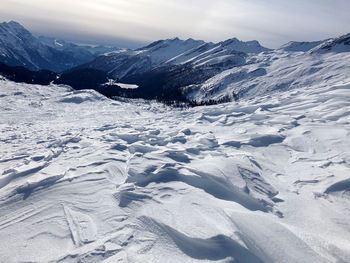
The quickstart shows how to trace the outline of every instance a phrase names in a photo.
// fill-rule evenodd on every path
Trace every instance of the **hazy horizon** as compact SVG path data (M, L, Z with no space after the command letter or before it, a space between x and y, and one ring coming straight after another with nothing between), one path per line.
M54 0L50 1L38 0L29 1L21 0L2 0L2 7L0 11L0 21L14 20L20 23L37 36L42 35L59 38L74 42L92 44L107 44L135 48L159 39L178 37L183 39L192 38L215 42L235 37L244 41L257 40L264 46L271 48L276 48L290 41L306 41L321 40L345 34L350 31L347 26L350 22L347 12L350 8L350 2L345 0L309 0L306 4L303 0L287 1L269 0L265 1L257 0L246 1L240 0L221 0L213 2L206 0L195 0L191 1L179 0L137 0L133 1L121 0L90 0L80 1Z

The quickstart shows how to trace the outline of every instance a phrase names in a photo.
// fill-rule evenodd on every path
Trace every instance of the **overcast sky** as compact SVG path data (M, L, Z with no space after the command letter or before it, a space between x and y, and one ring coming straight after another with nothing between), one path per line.
M262 45L274 48L292 40L319 40L333 37L350 32L350 0L0 0L0 20L6 21L11 20L18 21L34 33L63 38L84 43L115 43L120 45L133 47L156 40L173 37L202 39L208 41L219 41L234 37L244 40L259 40Z

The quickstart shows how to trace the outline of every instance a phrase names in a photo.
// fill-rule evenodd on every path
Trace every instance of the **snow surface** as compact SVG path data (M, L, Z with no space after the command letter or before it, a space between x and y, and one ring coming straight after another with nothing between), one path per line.
M0 80L0 262L209 262L315 262L350 262L350 191L349 184L350 162L350 83L301 88L226 104L188 109L171 109L159 104L136 101L130 103L109 100L93 91L75 91L63 86L35 86Z

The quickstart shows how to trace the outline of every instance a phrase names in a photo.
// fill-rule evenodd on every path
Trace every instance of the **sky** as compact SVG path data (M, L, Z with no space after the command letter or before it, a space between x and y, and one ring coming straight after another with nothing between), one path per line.
M263 45L270 48L276 48L290 41L303 41L320 40L338 36L350 32L350 0L344 0L48 0L0 0L0 21L6 21L13 20L19 22L36 35L45 35L82 43L90 43L113 44L125 47L137 47L156 40L177 37L184 39L191 38L215 42L235 37L244 41L257 40Z

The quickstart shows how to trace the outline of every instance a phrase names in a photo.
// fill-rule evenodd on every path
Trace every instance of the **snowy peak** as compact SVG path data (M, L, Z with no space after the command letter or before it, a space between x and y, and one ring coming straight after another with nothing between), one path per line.
M8 21L10 22L6 22L0 23L0 27L4 27L5 28L9 31L17 33L20 32L27 31L22 25L15 21Z
M331 39L321 44L310 51L312 53L320 53L333 52L337 53L346 52L350 52L350 33L345 35L344 35L337 38Z
M12 21L8 22L4 22L0 23L0 30L4 32L4 31L11 32L9 31L15 32L16 28L18 31L18 26L16 25L20 25L16 22Z
M246 41L248 42L241 41L236 38L233 38L229 39L219 43L220 46L227 48L229 48L236 51L247 53L258 53L266 51L270 51L271 50L262 46L261 46L259 42L255 40L251 41Z
M148 45L144 47L137 49L138 50L151 50L155 49L172 47L179 46L199 45L203 44L205 42L201 40L195 40L191 38L190 38L186 40L181 40L180 38L176 37L168 39L155 41Z
M204 41L190 39L184 40L177 38L171 38L173 39L168 39L156 41L144 47L135 50L125 49L112 52L99 57L90 63L81 67L93 68L109 72L114 77L119 79L127 76L144 73L161 66L177 65L179 61L173 61L173 58L180 56L193 49L197 48L205 43Z
M153 65L158 65L166 62L171 59L184 53L185 52L198 47L204 44L205 42L201 40L194 40L192 39L182 40L177 37L170 39L162 40L154 42L147 46L137 50L137 54L141 54L145 56L149 56L151 60Z
M251 41L245 42L234 38L218 43L207 42L200 40L195 40L191 38L183 40L176 37L171 39L159 40L154 42L144 47L134 50L127 50L112 52L107 55L98 58L94 61L85 66L88 67L107 71L116 78L124 78L133 75L141 74L159 67L169 67L176 66L181 67L186 65L189 67L208 67L215 71L239 65L245 62L244 58L250 53L257 54L265 51L269 51L269 49L262 47L258 41Z
M279 48L281 50L292 52L306 52L318 46L328 40L324 40L322 41L303 42L291 41L284 45Z
M4 41L9 42L18 42L18 40L24 40L22 41L28 40L38 42L32 35L30 32L17 22L13 21L9 21L11 22L6 22L0 23L0 34L1 32L0 38L4 43Z
M18 23L13 21L8 22L0 23L0 61L7 64L15 66L23 66L36 70L42 68L50 69L50 62L47 60L50 55L50 49L35 38L31 33Z

